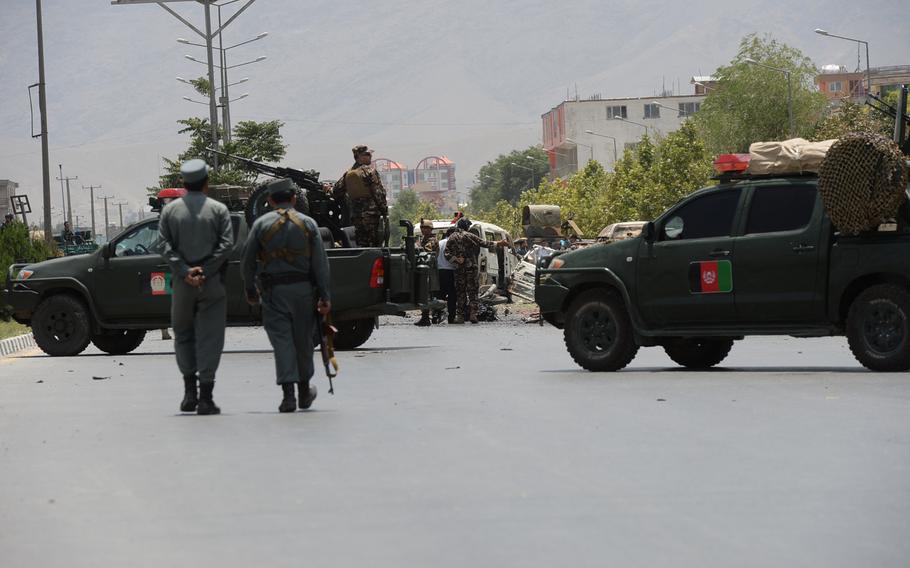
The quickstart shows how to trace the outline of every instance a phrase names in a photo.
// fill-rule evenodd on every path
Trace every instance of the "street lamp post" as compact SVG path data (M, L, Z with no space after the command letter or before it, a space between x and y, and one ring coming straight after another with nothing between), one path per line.
M816 28L814 32L820 35L856 42L858 44L862 44L865 46L866 64L866 95L868 96L871 92L871 79L869 59L869 45L867 41L834 34L822 29Z
M225 141L230 142L231 132L230 102L229 87L250 80L245 78L235 83L229 83L227 71L233 68L265 60L266 56L261 56L255 60L232 66L227 65L227 51L259 40L268 36L268 32L264 32L248 40L223 48L222 35L219 33L219 46L214 48L219 51L219 64L214 66L219 69L221 82L219 101L222 112L222 118ZM177 43L201 47L206 47L202 44L194 43L182 38L178 38ZM216 5L218 12L219 29L221 26L221 5ZM200 63L204 63L188 55L187 59ZM178 78L181 82L192 84L184 79ZM212 89L216 89L214 85L210 85Z
M531 173L529 188L534 188L534 177L536 172L533 168L512 162L509 166L516 167L530 171Z
M205 46L207 54L208 80L211 87L209 98L210 128L211 144L217 149L219 144L217 106L215 97L214 80L213 39L215 35L220 35L222 31L246 10L256 0L248 0L225 22L219 26L213 33L211 23L211 6L216 0L196 0L204 5L205 31L202 31L172 9L166 4L181 1L189 0L111 0L111 5L147 4L153 3L158 5L180 21L205 40ZM212 154L213 169L218 170L218 154Z
M645 129L646 135L650 133L650 128L652 128L647 125L626 119L619 115L614 115L613 119L632 124L639 126Z
M614 164L617 162L618 158L617 145L617 141L615 137L595 132L591 130L586 130L585 133L592 135L606 138L611 139L613 144L613 153L614 161L613 159Z
M786 75L788 92L787 99L788 112L789 132L790 138L795 137L795 127L793 113L792 88L791 72L788 70L772 66L759 62L751 58L745 58L744 61L750 64L755 65L785 74Z
M583 146L589 148L590 154L590 161L594 161L594 149L593 145L590 145L579 142L571 138L566 138L565 140L577 146ZM576 166L577 168L577 163Z

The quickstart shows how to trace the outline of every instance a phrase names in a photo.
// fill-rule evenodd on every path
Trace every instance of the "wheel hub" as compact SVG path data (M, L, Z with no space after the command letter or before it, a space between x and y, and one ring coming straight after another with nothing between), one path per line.
M66 341L72 335L74 328L74 323L67 312L58 312L50 316L50 322L48 328L51 333L60 341Z
M593 310L581 317L579 322L581 339L586 349L596 352L608 351L615 341L616 337L616 325L607 312L600 310Z
M894 305L888 304L871 306L864 323L864 336L869 346L881 353L891 352L898 348L904 340L904 317Z

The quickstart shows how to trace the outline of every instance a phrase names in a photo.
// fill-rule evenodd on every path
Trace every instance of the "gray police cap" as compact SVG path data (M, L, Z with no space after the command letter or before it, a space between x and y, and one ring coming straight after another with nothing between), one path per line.
M208 177L208 167L204 160L200 159L193 159L182 163L180 169L181 176L185 184L186 183L192 183L201 181Z
M280 178L267 183L267 189L270 196L282 192L290 192L295 193L298 188L292 180L288 178Z

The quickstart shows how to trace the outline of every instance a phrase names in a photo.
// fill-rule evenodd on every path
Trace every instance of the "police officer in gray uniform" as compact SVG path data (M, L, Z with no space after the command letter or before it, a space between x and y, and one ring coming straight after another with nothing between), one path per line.
M251 229L243 252L242 269L248 303L253 304L261 303L263 323L275 353L277 382L282 388L283 398L278 411L287 412L309 408L316 397L316 387L309 384L314 372L314 336L315 312L326 315L330 312L329 269L327 257L317 224L313 219L295 210L297 187L290 179L279 179L269 183L268 187L271 210L256 220ZM298 385L299 402L295 399L294 384Z
M187 192L185 196L166 205L160 215L159 226L160 237L165 244L164 255L171 267L173 292L171 314L177 363L184 380L185 395L179 409L185 412L195 411L201 415L220 414L220 409L212 399L215 377L223 349L226 320L226 295L223 276L227 258L233 246L233 233L229 211L225 205L207 197L208 185L208 167L202 159L194 159L183 163L180 170ZM200 386L197 395L197 378Z

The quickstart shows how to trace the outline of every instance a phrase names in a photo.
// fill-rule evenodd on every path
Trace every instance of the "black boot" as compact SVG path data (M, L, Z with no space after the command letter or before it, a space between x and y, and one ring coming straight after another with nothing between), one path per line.
M295 412L297 406L297 402L295 395L294 383L283 383L281 385L283 393L283 398L279 406L279 412L286 413Z
M420 320L415 323L414 325L423 327L431 325L431 322L428 311L423 311Z
M185 395L180 405L180 410L183 412L192 412L196 411L198 402L197 385L197 379L194 373L193 375L185 375L183 378L185 390Z
M215 415L220 414L221 410L214 402L212 396L213 396L214 382L210 382L206 383L200 383L200 394L197 409L197 415Z
M317 396L317 389L314 385L310 385L308 381L302 381L297 383L298 385L299 401L299 409L304 410L309 409Z

